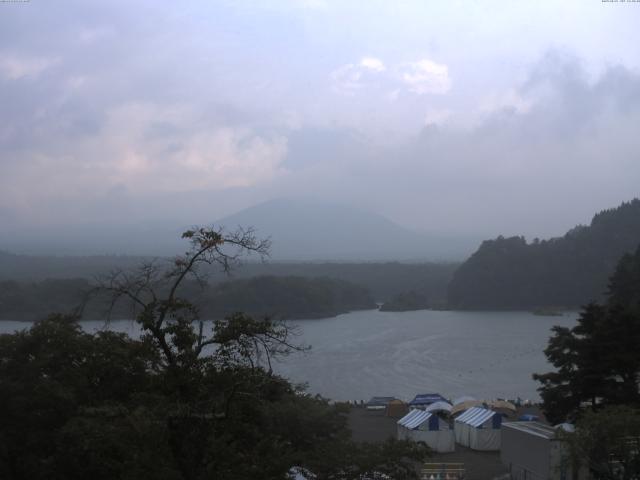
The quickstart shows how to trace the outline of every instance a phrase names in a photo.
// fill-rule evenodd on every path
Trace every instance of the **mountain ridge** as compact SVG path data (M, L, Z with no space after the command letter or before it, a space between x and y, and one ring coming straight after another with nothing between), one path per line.
M596 213L588 226L580 225L569 230L564 236L541 241L537 239L529 243L522 237L498 237L492 240L485 240L476 251L455 272L448 288L448 303L451 308L472 309L526 309L546 307L576 308L588 302L601 300L607 288L607 281L622 255L634 251L640 243L640 200L635 198L614 208L606 209Z

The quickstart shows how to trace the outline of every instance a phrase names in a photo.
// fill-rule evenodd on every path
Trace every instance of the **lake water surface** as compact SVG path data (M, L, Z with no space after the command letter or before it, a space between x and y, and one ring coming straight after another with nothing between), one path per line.
M446 397L470 395L480 398L507 398L538 399L536 382L530 377L533 372L547 372L550 368L543 353L553 325L574 326L577 314L566 314L561 317L536 316L528 312L470 312L448 311L382 312L372 310L353 312L328 319L295 321L299 330L298 343L311 345L311 352L293 355L277 363L273 368L294 382L307 382L310 391L335 400L361 400L376 395L410 399L417 393L439 392ZM130 321L111 322L111 328L137 336L140 330ZM23 322L0 322L0 331L4 333L27 327ZM86 331L94 331L104 327L104 322L82 322Z

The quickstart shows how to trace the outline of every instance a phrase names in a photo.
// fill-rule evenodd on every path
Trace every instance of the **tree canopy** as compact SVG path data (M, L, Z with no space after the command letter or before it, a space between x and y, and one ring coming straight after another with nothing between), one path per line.
M635 253L624 255L620 260L611 278L606 302L602 304L590 303L582 311L574 328L554 327L553 334L545 351L547 357L556 370L545 374L534 374L534 378L542 383L540 390L546 415L553 422L563 421L567 418L579 418L584 406L596 410L608 405L640 406L640 310L640 246Z
M181 296L186 279L205 283L200 266L214 264L227 271L245 253L266 254L268 245L246 230L231 232L201 228L184 233L191 246L186 254L175 258L170 267L147 263L135 271L116 271L102 281L101 291L110 295L114 304L126 300L133 308L144 335L138 340L108 330L90 334L82 330L75 317L53 315L22 332L0 336L0 477L11 479L220 479L286 479L292 467L315 473L317 479L359 479L376 471L398 478L418 478L414 462L422 460L429 450L422 444L392 441L379 445L357 445L351 441L343 409L292 384L272 372L271 359L305 348L291 342L289 327L268 318L254 318L241 312L206 325L195 306Z
M610 406L597 411L589 410L581 417L574 432L562 435L563 439L567 441L568 449L567 460L573 463L575 471L582 466L587 467L591 474L591 478L598 480L630 480L637 479L640 474L640 409L626 406Z
M409 311L427 309L438 305L432 304L425 295L412 290L412 291L401 293L392 297L389 301L384 303L380 308L381 311Z
M182 297L197 307L201 316L208 319L221 318L238 311L258 316L270 315L274 317L293 319L324 318L355 310L372 309L376 306L367 289L346 281L329 278L309 278L294 276L259 276L247 279L236 279L204 286L194 279L185 280L181 286ZM46 317L49 311L72 313L83 301L86 293L92 290L94 284L84 279L50 279L38 282L0 281L0 320L22 320L33 321ZM123 304L108 308L111 298L103 293L101 302L97 297L82 309L82 318L93 320L105 319L108 312L119 318L126 318L131 315L128 306Z
M577 226L562 237L527 243L524 237L499 237L494 240L485 241L469 259L459 267L449 285L448 302L451 308L478 309L532 309L550 307L578 307L592 301L602 301L606 291L607 279L614 271L617 262L621 256L634 250L640 241L640 200L635 199L614 209L602 211L594 216L589 226Z

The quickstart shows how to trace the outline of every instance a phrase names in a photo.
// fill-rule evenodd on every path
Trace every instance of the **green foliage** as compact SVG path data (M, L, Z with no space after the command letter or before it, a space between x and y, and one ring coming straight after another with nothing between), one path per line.
M410 311L430 308L433 306L424 295L414 291L410 291L396 295L389 301L384 303L380 308L381 311Z
M70 313L83 303L84 293L90 290L89 281L82 279L50 279L37 282L0 281L0 319L15 320L34 320L44 318L51 312L65 312Z
M376 301L385 301L398 294L412 290L423 293L433 302L443 305L446 301L447 286L455 270L459 265L455 263L401 263L397 262L375 263L277 263L247 262L236 266L233 275L237 279L266 276L318 278L330 278L344 281L364 287L368 290ZM38 283L44 279L92 279L113 269L126 270L151 259L123 256L61 257L35 257L11 254L0 251L0 281L9 280L20 281L22 286L26 283ZM228 280L226 274L211 269L208 279L211 284L217 284ZM32 295L30 299L39 299L47 291ZM42 318L49 310L42 310L46 313L34 318ZM2 287L0 283L0 298L2 294ZM2 300L0 300L0 311L2 311Z
M183 256L176 258L169 269L144 264L137 272L115 272L100 285L104 294L110 295L114 301L127 300L137 307L137 320L144 333L139 341L109 331L92 334L83 332L74 317L55 315L37 323L29 330L0 336L0 479L129 479L186 480L214 479L229 480L255 478L284 480L292 466L316 472L318 479L358 479L375 471L393 473L402 478L418 478L413 462L422 460L429 451L425 446L402 442L362 447L351 442L343 406L333 406L322 398L310 396L273 373L270 367L273 358L301 349L291 343L286 325L237 313L215 322L212 329L206 332L197 307L179 295L186 278L200 279L198 265L215 263L226 270L243 251L262 251L263 244L244 230L231 235L199 229L186 234L192 248Z
M640 200L635 199L616 208L597 213L588 227L576 227L563 237L528 244L523 237L499 238L483 242L479 249L456 271L449 286L448 299L450 307L470 309L532 309L548 307L577 307L592 301L600 301L606 290L607 279L614 271L615 265L621 256L634 250L640 242Z
M621 306L636 311L640 310L640 255L637 251L635 255L628 253L623 256L610 279L609 288L609 302L613 305Z
M569 459L575 466L584 465L590 470L591 478L598 480L629 480L638 478L640 474L640 409L619 406L608 407L597 412L591 411L586 411L577 424L575 432L562 435L569 447Z
M544 404L545 413L552 422L563 421L566 417L573 418L580 416L582 407L588 405L592 410L608 405L640 405L640 393L638 388L640 379L640 310L637 298L638 278L640 278L640 247L633 255L625 255L621 260L611 280L608 302L604 305L590 304L582 310L576 326L572 328L556 327L544 353L557 371L544 374L535 374L534 378L542 383L540 391Z
M375 308L375 303L366 289L345 281L323 278L261 276L252 278L223 282L202 287L196 280L183 281L180 288L181 296L198 308L201 316L208 318L222 318L235 312L242 311L258 316L270 315L279 317L300 319L329 317L354 310ZM56 311L71 313L78 310L93 287L88 281L82 279L68 280L57 279L33 283L20 283L12 281L0 282L0 319L17 320L33 320L45 317L47 312ZM102 295L83 307L83 317L90 319L104 319L109 309L109 298ZM114 316L126 318L131 316L131 310L121 303L109 312Z
M373 471L404 472L400 478L412 478L412 461L425 457L426 449L403 442L380 446L357 446L351 442L344 415L339 408L297 390L287 382L259 366L247 340L271 334L284 335L271 325L239 316L226 320L215 335L220 347L217 352L188 365L168 366L150 339L138 341L110 332L84 333L72 318L53 316L20 333L0 336L0 477L10 479L55 479L94 478L98 479L283 478L290 467L297 465L326 476L319 478L357 478L355 472Z
M153 350L143 343L131 341L122 334L104 331L94 335L84 334L73 318L54 316L34 325L30 330L0 337L0 461L2 478L58 478L53 473L56 465L64 463L65 450L61 435L66 435L67 441L73 431L71 421L80 422L84 415L98 415L101 409L111 416L128 405L134 397L152 387L152 374L155 370L159 359ZM80 446L85 441L83 436L75 439Z
M218 317L223 317L237 311L241 311L256 315L268 315L287 318L319 318L333 316L353 310L370 309L375 308L375 303L366 289L348 282L326 278L315 278L263 276L249 279L222 283L211 288L197 303L203 314Z

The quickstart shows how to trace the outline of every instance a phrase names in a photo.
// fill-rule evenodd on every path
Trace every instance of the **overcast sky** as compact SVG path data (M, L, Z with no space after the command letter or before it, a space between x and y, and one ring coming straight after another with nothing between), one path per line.
M33 1L0 3L0 226L15 230L61 226L206 223L272 197L306 196L374 211L413 229L449 234L550 236L563 234L571 226L589 221L594 212L640 195L640 3L593 0L557 1L322 1L95 1Z

